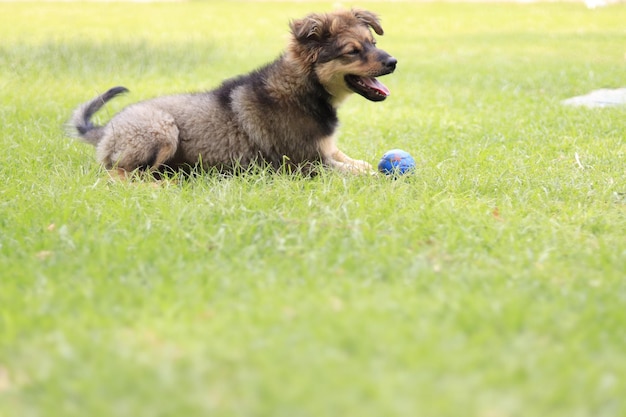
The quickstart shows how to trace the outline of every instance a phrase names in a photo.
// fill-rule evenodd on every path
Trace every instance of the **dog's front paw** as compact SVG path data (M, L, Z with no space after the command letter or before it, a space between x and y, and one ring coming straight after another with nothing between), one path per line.
M332 166L339 171L346 173L353 174L372 174L376 172L373 169L372 165L364 161L358 160L350 160L342 162L335 162Z
M352 173L361 174L368 174L372 172L374 172L372 165L365 161L359 160L352 160L346 163L349 166Z
M365 161L352 159L342 152L337 149L331 156L326 159L326 163L333 168L339 171L352 174L370 174L375 172L371 164Z

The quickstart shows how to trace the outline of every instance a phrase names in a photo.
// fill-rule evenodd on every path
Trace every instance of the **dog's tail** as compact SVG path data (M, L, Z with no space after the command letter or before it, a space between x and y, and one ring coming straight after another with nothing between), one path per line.
M75 129L75 133L77 133L78 137L95 146L99 141L102 135L102 126L97 126L92 123L90 119L104 104L118 95L130 91L124 87L119 86L110 89L103 94L81 105L75 110L69 123L71 128Z

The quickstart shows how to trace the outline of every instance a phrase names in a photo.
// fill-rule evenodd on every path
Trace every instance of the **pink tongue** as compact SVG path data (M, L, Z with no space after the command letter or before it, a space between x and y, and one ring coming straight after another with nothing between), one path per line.
M365 77L361 77L361 81L368 87L372 89L377 91L380 95L387 96L391 95L390 94L390 90L384 85L375 78Z

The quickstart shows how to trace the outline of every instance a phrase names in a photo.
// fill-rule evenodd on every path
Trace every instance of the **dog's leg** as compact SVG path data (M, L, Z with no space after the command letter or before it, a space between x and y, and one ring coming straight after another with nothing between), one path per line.
M128 180L131 173L121 168L113 168L108 170L109 177L113 180L117 180L122 181Z
M171 115L163 111L146 106L137 106L122 113L107 125L105 135L97 147L98 158L109 170L116 171L117 177L127 177L129 173L139 169L154 172L169 161L173 157L177 149L179 131L174 119Z
M343 172L355 174L371 174L375 173L371 164L361 160L356 160L348 157L340 151L338 151L326 162L333 168Z
M335 138L333 137L328 137L321 142L320 151L322 156L323 162L332 168L342 172L358 174L366 174L374 172L372 166L367 162L360 160L356 160L349 157L337 148Z
M335 161L338 161L351 167L355 172L359 172L367 173L373 170L371 164L361 160L356 160L349 157L346 154L339 150L337 150L332 156Z
M177 146L169 142L165 142L161 144L160 148L157 152L154 162L150 165L149 170L151 172L155 172L167 161L172 158L176 151Z

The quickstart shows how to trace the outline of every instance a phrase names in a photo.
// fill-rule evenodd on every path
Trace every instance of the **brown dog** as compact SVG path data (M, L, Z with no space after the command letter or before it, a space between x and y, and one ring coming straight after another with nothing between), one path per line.
M372 101L383 101L389 94L389 90L375 78L395 71L397 60L376 47L370 28L382 36L383 30L376 15L362 9L321 14L312 14L302 19L291 22L291 39L285 53L273 62L249 74L228 80L216 89L208 92L160 97L128 106L117 114L104 126L94 126L89 118L109 100L128 89L121 87L114 88L76 109L70 122L83 140L96 146L97 158L108 169L115 169L122 174L136 170L158 171L200 165L203 169L215 168L224 173L258 164L268 164L277 169L287 165L300 169L319 164L346 172L366 172L372 169L368 163L350 158L338 149L334 135L338 122L336 109L353 91Z

